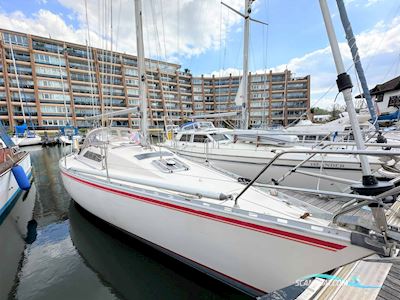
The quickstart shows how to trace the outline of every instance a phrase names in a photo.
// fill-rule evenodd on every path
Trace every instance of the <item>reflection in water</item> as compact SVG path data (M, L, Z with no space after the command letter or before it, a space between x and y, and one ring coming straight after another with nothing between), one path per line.
M25 192L17 199L15 204L9 213L0 224L0 255L1 259L0 276L0 299L7 299L8 295L13 288L18 269L25 246L25 243L34 243L36 236L36 221L32 219L32 214L34 206L36 193L36 185L33 183L29 192Z
M94 270L105 284L112 286L113 290L117 295L127 299L191 299L195 298L202 299L246 299L245 295L222 284L170 258L117 230L90 214L75 203L70 207L70 231L71 239L88 266Z
M37 184L38 194L38 202L35 207L35 215L40 227L55 222L67 219L68 209L70 201L70 198L64 189L59 172L58 162L61 157L66 153L66 149L61 147L47 148L42 148L39 146L34 148L32 147L28 148L31 154L31 158L33 167L33 174Z

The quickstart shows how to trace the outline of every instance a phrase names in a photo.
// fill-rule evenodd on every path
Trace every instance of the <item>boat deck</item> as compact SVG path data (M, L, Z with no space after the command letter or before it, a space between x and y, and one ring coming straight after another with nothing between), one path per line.
M24 152L20 152L13 154L12 153L10 150L2 149L2 151L0 154L1 158L0 159L0 175L4 173L6 171L11 167L13 166L14 162L18 162L27 154ZM10 159L10 155L11 157L13 159Z
M354 262L337 269L333 274L346 280L351 281L357 278L362 285L373 286L368 288L363 288L345 285L327 285L328 280L318 278L313 280L312 284L302 293L296 299L300 300L321 299L337 300L341 299L384 300L391 300L400 299L400 260L396 261L390 260L386 261L378 260L378 255L373 255L367 259ZM286 194L295 195L303 201L309 204L333 213L339 210L341 206L345 203L346 199L342 198L329 199L302 193L286 192ZM397 201L392 207L392 211L388 213L388 223L397 227L400 223L400 201ZM288 299L287 291L281 290L266 295L260 298L264 300L281 299ZM352 213L355 215L362 216L367 218L372 216L368 209L361 209Z

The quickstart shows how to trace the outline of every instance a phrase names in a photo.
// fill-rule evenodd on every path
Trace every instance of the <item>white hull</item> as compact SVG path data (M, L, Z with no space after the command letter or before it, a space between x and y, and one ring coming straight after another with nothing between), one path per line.
M37 135L33 136L35 137L22 137L22 138L14 136L13 138L12 136L12 141L13 141L15 145L22 147L23 146L27 146L41 144L41 137Z
M169 146L170 150L175 151L184 156L198 162L205 162L206 158L210 162L217 167L246 178L253 179L262 169L277 153L260 149L256 150L250 150L235 149L236 144L229 144L227 145L221 145L217 148L210 145L207 156L204 147L179 146L176 148ZM353 156L338 155L335 157L330 156L322 157L319 155L304 164L299 170L304 171L358 181L361 181L362 175L359 160ZM341 183L309 176L297 173L291 173L281 184L302 188L317 188L330 191L343 191L348 188L348 184ZM306 154L289 154L283 156L260 177L258 182L263 183L271 183L272 179L278 179L309 156ZM376 172L381 166L380 162L371 163L371 169ZM256 148L254 144L248 146ZM324 167L321 169L322 162Z
M12 169L8 169L2 174L0 174L0 218L2 218L6 212L9 207L13 205L14 202L22 191L19 187L17 182L11 170ZM26 174L29 175L31 172L31 168L30 155L28 154L17 163L22 166Z
M27 227L28 223L32 218L32 214L35 202L36 193L35 189L33 184L32 187L26 197L19 196L15 201L15 205L6 217L0 221L0 242L1 240L0 255L3 263L0 269L0 276L1 280L0 289L0 299L6 299L13 287L15 283L15 279L18 274L18 269L26 244L25 239L27 236Z
M62 178L67 191L76 202L91 213L111 224L139 238L161 250L190 265L252 295L258 295L288 286L303 276L326 271L368 255L371 251L350 244L348 237L341 236L325 236L317 229L300 232L291 228L278 218L271 222L253 215L239 215L225 210L175 199L162 193L130 187L124 187L120 185L78 175L65 169L61 159L60 164Z

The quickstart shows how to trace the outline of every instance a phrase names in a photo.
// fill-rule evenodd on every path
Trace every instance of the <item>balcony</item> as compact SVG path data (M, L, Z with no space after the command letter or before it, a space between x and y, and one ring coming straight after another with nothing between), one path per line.
M69 62L69 68L72 69L86 70L87 71L89 70L89 66L86 64L84 64L76 62Z
M71 48L72 47L67 47L66 52L67 50L68 55L73 56L84 58L87 58L88 56L88 52L86 50ZM91 57L93 57L92 53L90 56Z
M51 44L46 43L37 41L33 41L32 44L33 49L47 52L58 53L58 52L61 53L63 52L63 46L59 45Z
M111 99L106 99L104 100L104 104L105 106L109 106L113 105L111 106L121 107L125 107L125 102L126 101L117 99L109 100Z

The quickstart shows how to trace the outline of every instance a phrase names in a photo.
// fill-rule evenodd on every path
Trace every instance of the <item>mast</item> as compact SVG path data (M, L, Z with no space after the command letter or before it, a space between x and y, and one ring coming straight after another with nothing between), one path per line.
M350 77L345 71L339 47L334 30L328 6L327 5L326 0L319 0L322 13L330 44L338 75L337 78L337 85L340 93L342 92L346 103L346 107L352 128L356 145L359 150L364 150L365 146L352 100L352 95L351 91L352 85ZM352 185L351 188L356 193L364 195L377 195L382 193L382 191L387 191L393 188L394 184L391 182L378 181L376 177L372 175L367 156L360 155L360 159L363 175L361 184ZM369 206L376 225L379 229L385 241L387 241L387 232L388 226L384 208L380 203L370 203Z
M248 57L249 43L250 21L251 5L254 0L245 0L244 21L244 33L243 56L243 75L242 80L243 84L242 95L242 110L241 129L248 129L249 125L249 121L247 105L248 85Z
M353 132L354 138L358 150L364 150L365 146L352 99L352 95L351 88L353 87L350 76L346 73L340 51L335 32L333 26L328 6L327 5L326 0L319 0L322 13L328 37L337 72L338 76L337 81L339 92L342 92L346 103L346 109L348 113ZM367 157L363 155L360 155L361 166L364 177L372 177L369 163Z
M91 99L93 114L94 117L96 112L95 107L94 95L93 90L93 80L92 75L91 58L92 58L91 51L89 48L88 40L86 40L87 63L88 67L90 83L91 91Z
M25 114L24 109L20 87L18 74L17 72L16 63L15 59L12 45L10 36L9 38L9 43L11 52L12 60L13 64L14 72L16 79L17 86L19 98L22 114L24 122L25 125L26 123L26 118Z
M67 109L65 93L65 89L64 82L61 65L61 59L59 49L57 46L57 51L59 63L59 68L60 76L62 87L62 91L64 102L65 115L67 123L68 126L69 124L68 109ZM64 49L63 52L64 54Z
M242 107L241 114L242 112L241 123L241 129L248 129L249 123L249 118L247 105L248 87L248 60L249 40L250 24L250 20L264 25L268 25L267 23L254 19L250 17L251 11L251 5L256 0L245 0L245 7L244 14L238 11L226 4L222 2L220 3L244 18L244 33L243 56L243 75L239 87L238 94L242 99L242 104L241 102ZM239 89L243 86L242 90Z
M377 116L375 108L374 103L371 98L371 97L366 79L362 65L359 54L359 51L357 46L355 37L353 33L351 24L348 18L345 6L343 0L336 0L342 24L344 28L349 47L350 48L353 60L363 91L363 93L367 103L369 112L371 116L374 125L377 130L379 129L379 124L377 121Z
M140 123L141 131L143 136L143 140L142 144L147 146L148 142L148 128L147 105L146 78L146 74L144 54L143 32L142 23L142 5L141 0L135 0L135 19L136 25L137 47L138 73L139 79L139 99L141 100L140 111L141 118Z

